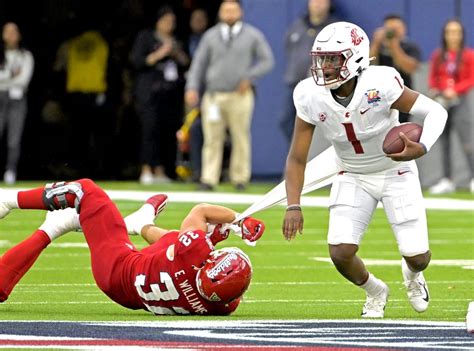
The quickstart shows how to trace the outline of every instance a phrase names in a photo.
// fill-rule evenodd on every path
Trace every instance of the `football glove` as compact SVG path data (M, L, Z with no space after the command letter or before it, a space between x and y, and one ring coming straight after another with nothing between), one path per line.
M261 221L251 217L248 217L243 219L239 222L239 226L241 230L242 239L250 242L254 242L258 240L264 233L265 227L264 223Z
M212 227L212 225L208 225L208 231L207 236L211 241L214 246L218 243L228 238L230 233L230 228L227 226L223 227L223 224L218 224Z

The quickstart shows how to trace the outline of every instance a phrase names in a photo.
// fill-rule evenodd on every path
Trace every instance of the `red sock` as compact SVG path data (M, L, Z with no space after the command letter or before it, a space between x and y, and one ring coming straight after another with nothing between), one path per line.
M12 290L18 282L30 268L44 249L48 246L51 241L47 234L41 230L36 230L31 236L22 242L8 250L0 259L0 302L4 302L10 294Z
M39 187L41 188L36 188L31 190L23 191L19 191L17 199L18 203L20 209L41 209L50 210L45 205L43 201L43 197L44 187ZM69 193L65 195L69 207L74 207L74 201L76 197L75 194ZM59 207L59 205L55 198L55 202Z

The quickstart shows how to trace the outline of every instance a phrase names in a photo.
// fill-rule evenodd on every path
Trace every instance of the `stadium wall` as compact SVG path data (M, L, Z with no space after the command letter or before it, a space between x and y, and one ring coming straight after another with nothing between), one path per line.
M271 46L275 57L275 67L271 73L257 82L257 97L252 128L253 158L253 173L256 178L281 175L284 166L288 146L282 133L279 128L279 122L283 105L284 88L283 77L285 65L285 57L283 45L285 31L296 18L305 12L307 0L242 0L245 13L245 20L262 30ZM409 37L418 43L422 51L422 57L424 61L428 60L433 50L439 45L441 28L445 21L449 18L457 16L461 18L466 27L467 42L470 46L474 45L474 24L472 18L474 11L474 0L333 0L335 13L341 18L359 25L365 29L370 38L375 29L382 24L384 16L389 13L399 13L406 19ZM426 69L422 69L414 81L423 83L426 78ZM321 145L312 150L312 154L320 152ZM414 88L422 90L426 88L426 84L422 84ZM426 167L431 167L429 161ZM432 172L425 173L434 176ZM323 137L316 134L316 138Z

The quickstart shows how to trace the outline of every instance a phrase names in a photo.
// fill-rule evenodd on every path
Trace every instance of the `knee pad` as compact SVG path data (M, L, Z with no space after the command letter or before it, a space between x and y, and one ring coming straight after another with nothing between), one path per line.
M69 207L66 197L67 194L71 194L75 195L74 206L79 214L80 209L80 203L82 198L84 194L80 183L70 182L72 183L58 182L53 183L46 184L43 194L43 202L48 210L53 210L64 209Z

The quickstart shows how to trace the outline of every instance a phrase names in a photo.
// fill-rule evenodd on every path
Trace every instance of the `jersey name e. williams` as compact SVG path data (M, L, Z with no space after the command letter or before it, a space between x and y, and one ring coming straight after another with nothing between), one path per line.
M390 129L399 124L397 110L391 109L391 105L400 97L404 88L404 82L400 75L394 68L383 66L369 66L358 78L353 96L347 108L338 103L331 94L330 90L323 86L317 86L312 78L308 78L300 82L294 90L293 98L298 117L322 130L323 135L330 141L336 151L338 166L344 171L363 174L382 171L395 167L398 163L385 156L382 150L383 140Z
M196 285L196 279L197 269L202 266L213 250L212 245L204 232L197 230L184 233L180 236L178 231L174 231L165 235L154 244L138 252L136 257L130 261L130 265L126 275L126 285L130 288L129 300L132 304L126 307L142 308L158 315L183 314L226 315L234 311L239 304L240 299L235 300L228 304L209 302L199 294Z

